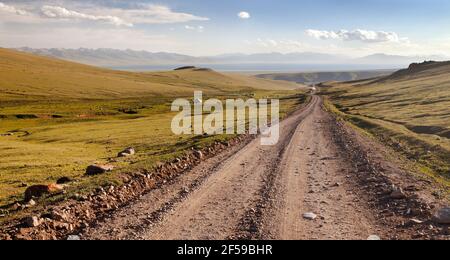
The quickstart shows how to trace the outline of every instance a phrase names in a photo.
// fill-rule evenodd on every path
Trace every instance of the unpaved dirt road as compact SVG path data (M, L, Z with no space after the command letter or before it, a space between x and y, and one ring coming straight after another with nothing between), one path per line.
M82 235L83 239L209 239L365 239L372 235L389 238L392 231L389 226L381 225L375 209L371 208L364 190L354 179L353 164L337 145L334 128L336 123L331 115L324 111L321 97L313 96L310 103L280 123L281 137L279 143L274 146L261 146L258 138L244 146L231 148L230 150L206 161L161 188L153 190L129 205L114 212L104 220L89 228ZM303 214L311 212L318 216L313 220L304 219Z

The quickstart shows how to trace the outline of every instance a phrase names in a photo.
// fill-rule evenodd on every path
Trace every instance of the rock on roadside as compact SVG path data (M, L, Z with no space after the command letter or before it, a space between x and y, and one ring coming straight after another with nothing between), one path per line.
M400 188L394 188L391 194L390 193L390 198L395 200L399 200L404 199L407 197L403 190Z
M37 217L35 216L31 216L24 219L24 224L28 227L37 227L41 224L41 220Z
M435 214L433 217L433 221L439 224L447 225L450 224L450 207L444 207L446 208L439 209Z
M107 165L102 165L94 164L96 165L91 165L87 167L86 171L86 175L92 176L95 175L101 174L112 171L114 168L114 166L106 164Z
M203 159L204 156L202 152L198 150L195 150L197 151L193 151L195 152L193 153L196 158L200 160Z
M47 194L57 193L63 191L64 187L60 185L56 184L52 184L48 185L34 185L26 189L25 194L25 201L29 201L34 198L39 198Z

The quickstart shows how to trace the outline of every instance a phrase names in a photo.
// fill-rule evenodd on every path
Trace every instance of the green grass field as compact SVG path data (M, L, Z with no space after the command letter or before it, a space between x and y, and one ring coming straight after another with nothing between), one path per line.
M280 98L282 117L305 101L304 90L297 84L265 80L234 74L223 74L212 71L201 71L191 70L151 73L134 73L108 70L6 50L0 49L0 159L0 205L7 205L23 198L23 193L26 188L21 185L48 184L63 176L74 178L76 182L69 189L68 193L87 191L100 185L120 182L120 174L139 169L151 169L158 162L172 159L193 147L201 147L218 140L230 139L230 136L175 136L170 129L172 119L175 114L170 111L171 102L177 97L186 97L192 99L194 90L204 90L205 99L212 97L223 100L229 98ZM97 162L102 163L116 156L118 152L130 146L138 150L135 156L118 160L115 164L118 168L112 173L94 177L84 177L86 166Z
M440 179L445 183L450 184L450 75L450 63L430 63L396 73L391 76L375 80L344 83L327 83L323 93L330 96L332 103L342 112L346 114L348 120L356 125L365 129L403 154L409 159L419 164L422 172Z

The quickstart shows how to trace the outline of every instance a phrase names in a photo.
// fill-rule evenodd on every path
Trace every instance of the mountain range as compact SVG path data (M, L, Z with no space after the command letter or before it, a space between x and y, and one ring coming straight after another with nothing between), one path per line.
M136 68L150 66L161 66L200 65L234 64L238 65L247 64L283 64L287 65L291 64L328 65L334 66L338 69L339 65L346 64L359 65L363 68L370 66L376 66L380 68L398 68L407 67L410 63L426 61L427 60L442 61L450 58L442 56L402 56L396 55L378 54L357 58L352 58L340 55L309 52L279 53L275 52L269 53L245 54L238 53L213 56L200 56L200 57L164 52L153 52L130 50L104 49L88 49L84 48L76 49L59 49L55 48L47 49L36 49L24 47L17 50L34 54L87 64L96 66L112 68Z

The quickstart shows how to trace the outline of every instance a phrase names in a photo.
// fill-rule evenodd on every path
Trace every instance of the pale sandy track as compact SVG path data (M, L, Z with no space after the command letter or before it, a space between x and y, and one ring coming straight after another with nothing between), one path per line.
M269 238L294 240L301 239L365 239L371 234L379 234L374 225L375 221L367 209L360 205L358 197L352 193L353 187L347 184L347 177L351 168L345 158L338 150L331 138L331 116L321 109L321 102L320 100L311 112L300 124L288 147L286 154L283 158L277 179L272 191L275 202L271 210L271 214L266 215L263 222L263 233L269 234ZM311 212L317 215L317 219L313 221L303 219L303 213Z

